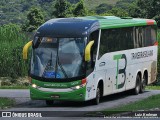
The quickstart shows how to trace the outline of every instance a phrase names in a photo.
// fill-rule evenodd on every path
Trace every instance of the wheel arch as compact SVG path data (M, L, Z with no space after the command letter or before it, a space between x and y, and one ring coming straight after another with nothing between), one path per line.
M136 74L139 75L141 80L142 80L142 72L140 71Z
M146 84L148 85L148 70L146 69L144 69L143 76L145 76L147 81L146 80L147 83Z

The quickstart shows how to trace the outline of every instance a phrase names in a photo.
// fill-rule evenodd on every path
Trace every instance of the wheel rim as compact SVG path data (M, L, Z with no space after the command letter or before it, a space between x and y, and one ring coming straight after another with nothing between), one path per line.
M139 93L140 88L138 84L136 88L137 93Z
M140 78L139 77L137 78L136 89L137 93L139 93L140 89Z
M146 78L144 76L142 84L142 91L146 90L145 89L146 83Z
M100 97L100 91L98 87L97 89L97 94L96 99L97 105L99 103Z

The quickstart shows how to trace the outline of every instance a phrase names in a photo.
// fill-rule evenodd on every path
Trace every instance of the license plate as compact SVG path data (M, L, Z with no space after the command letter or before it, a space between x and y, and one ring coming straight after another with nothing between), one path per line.
M52 95L51 98L60 98L60 96L58 95Z

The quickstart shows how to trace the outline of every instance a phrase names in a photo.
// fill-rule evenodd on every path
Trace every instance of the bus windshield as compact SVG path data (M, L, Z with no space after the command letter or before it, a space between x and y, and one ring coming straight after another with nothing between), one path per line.
M34 39L39 39L40 43L39 43L38 47L34 48L32 52L31 65L31 71L30 71L32 75L45 78L58 78L56 79L71 78L76 77L83 76L85 72L84 71L84 52L87 41L87 37L83 38L57 38L41 37L37 37Z

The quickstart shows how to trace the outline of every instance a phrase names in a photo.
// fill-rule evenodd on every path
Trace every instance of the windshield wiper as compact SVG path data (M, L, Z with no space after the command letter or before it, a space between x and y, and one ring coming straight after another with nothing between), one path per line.
M68 76L63 67L62 66L62 65L59 61L59 57L57 53L58 64L60 67L62 71L66 78L68 78Z
M59 51L58 53L59 49L59 39L57 43L58 43L57 55L56 62L56 75L57 73L57 63L59 65L66 79L67 77L68 79L68 76L66 72L62 66L62 65L59 61Z
M55 74L55 78L57 78L58 71L57 73L58 69L59 68L57 68L59 64L59 66L60 68L66 79L67 77L68 79L68 76L63 67L61 66L63 65L59 62L59 58L58 51L57 49L57 54L56 61L55 72L54 70ZM52 67L52 51L51 54L50 61L49 59L46 65L43 73L42 76L44 76L45 72L46 72L48 67Z
M51 69L52 65L52 52L51 54L51 59L49 60L48 61L45 67L44 71L42 75L44 78L44 75L48 68L49 66Z

